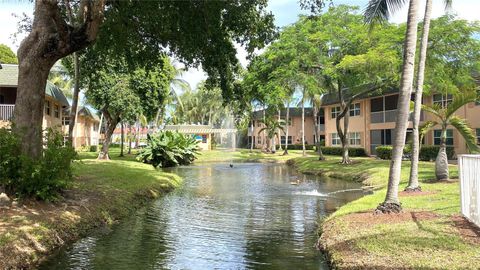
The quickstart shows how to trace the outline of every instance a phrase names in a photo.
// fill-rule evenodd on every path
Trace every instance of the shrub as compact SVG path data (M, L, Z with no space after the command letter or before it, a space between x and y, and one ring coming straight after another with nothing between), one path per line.
M303 145L301 144L291 144L291 145L289 144L288 146L288 150L303 150ZM314 145L312 145L306 144L305 147L306 150L312 150L314 149ZM282 149L284 146L285 145L282 145Z
M367 156L367 154L364 148L358 147L349 147L349 156L354 157L358 157ZM342 155L342 148L340 147L321 147L323 154L328 155Z
M178 132L164 131L151 136L148 134L147 142L147 146L138 154L137 159L145 163L151 164L155 167L161 166L162 167L170 167L180 165L187 165L193 162L196 158L198 154L198 141L192 137L184 135Z
M72 180L71 163L78 156L73 148L63 146L63 135L49 128L46 133L44 139L44 147L40 158L34 159L20 154L20 143L11 132L0 130L0 185L3 185L7 191L14 193L21 197L32 197L48 201L55 200L59 195L61 190L67 187Z
M98 150L98 146L96 145L91 145L89 149L90 152L97 152Z
M425 145L421 147L419 155L419 160L424 161L431 161L436 159L438 152L440 148L439 146L429 146ZM385 160L391 159L392 155L392 146L388 145L382 145L376 147L376 151L377 157L383 159L387 159ZM447 147L447 153L448 159L454 159L455 155L454 148L452 147ZM410 157L411 153L411 145L406 145L404 149L404 156Z
M431 161L435 160L438 154L440 147L441 146L435 145L433 146L422 146L420 150L419 156L419 160L424 161ZM448 146L446 148L447 156L449 160L454 159L455 159L455 154L454 147Z

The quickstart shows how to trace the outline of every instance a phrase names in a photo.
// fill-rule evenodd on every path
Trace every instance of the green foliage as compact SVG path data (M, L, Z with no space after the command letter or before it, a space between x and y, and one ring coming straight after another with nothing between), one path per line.
M151 164L155 167L171 167L179 165L187 165L193 162L196 158L198 154L198 141L193 137L184 135L177 132L165 131L152 135L148 135L147 142L147 146L138 154L137 159L145 163Z
M91 145L89 148L89 152L97 152L98 150L98 146L96 145Z
M419 160L424 161L431 161L435 160L437 156L440 149L440 146L422 146L420 150L419 156ZM455 159L455 154L454 147L448 146L446 148L447 156L449 160Z
M386 160L390 160L392 155L392 151L393 147L390 145L380 145L375 148L376 154L378 158ZM408 155L411 154L411 146L406 144L403 151L404 155Z
M328 155L337 155L341 156L343 152L342 148L340 147L321 147L323 154ZM350 147L349 150L349 155L352 157L363 157L367 156L367 154L364 148L356 147Z
M0 185L2 185L9 191L15 193L19 196L24 197L32 197L44 200L55 200L59 195L62 190L68 186L72 179L71 164L77 155L73 148L63 146L63 135L51 129L47 130L44 139L45 143L41 158L35 160L20 154L20 144L17 138L13 134L3 129L0 132Z
M0 44L0 63L5 64L18 64L18 60L16 55L15 54L8 46L4 44Z
M288 150L303 150L303 145L301 144L292 144L290 145L289 143L288 148ZM313 150L315 147L315 145L306 144L305 147L306 150ZM282 147L284 146L283 144Z
M435 160L439 152L440 146L431 146L425 145L421 147L419 155L419 160L424 161L430 161ZM376 147L376 153L378 158L386 160L390 160L392 155L392 146L388 145L382 145ZM448 160L455 159L455 154L454 147L446 147L447 154ZM404 154L411 154L411 147L405 147Z

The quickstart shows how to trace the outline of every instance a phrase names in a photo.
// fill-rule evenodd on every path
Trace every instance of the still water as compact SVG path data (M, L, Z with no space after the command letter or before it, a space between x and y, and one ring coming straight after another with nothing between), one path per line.
M142 209L113 227L111 231L95 234L60 250L41 266L40 269L212 269L328 269L321 253L315 249L317 222L319 218L333 212L337 207L364 195L359 184L337 180L297 174L285 165L277 164L251 164L241 163L231 168L226 164L210 164L175 168L171 171L183 177L185 182L182 187Z

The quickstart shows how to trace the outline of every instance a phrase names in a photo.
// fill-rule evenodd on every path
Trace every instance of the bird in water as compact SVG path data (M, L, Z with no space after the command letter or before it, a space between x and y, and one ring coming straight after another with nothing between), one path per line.
M231 167L229 168L233 168L234 167L233 164L228 165Z
M293 181L289 183L292 185L299 185L300 183L300 179L297 178L295 182L294 183Z

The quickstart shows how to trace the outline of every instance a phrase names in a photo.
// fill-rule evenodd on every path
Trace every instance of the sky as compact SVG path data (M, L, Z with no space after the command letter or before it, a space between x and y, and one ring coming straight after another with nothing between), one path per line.
M33 13L33 3L26 0L0 0L0 44L5 44L10 47L14 51L18 50L19 41L15 42L11 35L17 31L17 20L12 14L20 15L24 13L31 17ZM297 0L269 0L268 9L275 15L275 24L279 27L283 27L293 23L297 20L299 14L303 12L300 8ZM457 14L460 18L470 20L480 20L480 0L454 0L452 6L451 12ZM202 80L206 79L206 74L200 69L189 69L182 77L194 88ZM369 0L333 0L334 5L346 4L359 6L363 10ZM443 0L433 0L433 18L438 17L445 14ZM395 14L391 19L392 22L399 23L405 22L407 17L407 6ZM237 56L244 67L248 64L245 51L241 46L237 46ZM423 9L425 0L421 0L421 11L418 15L423 19Z

